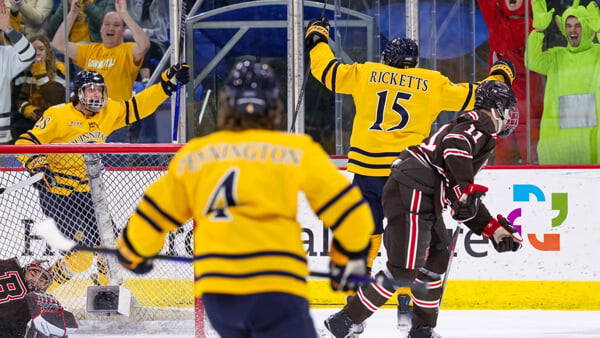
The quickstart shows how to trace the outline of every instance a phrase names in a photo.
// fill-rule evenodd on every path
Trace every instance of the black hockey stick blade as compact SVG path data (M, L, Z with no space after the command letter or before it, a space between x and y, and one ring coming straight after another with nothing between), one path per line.
M119 250L109 248L93 247L81 245L63 235L58 228L55 221L51 218L47 218L34 223L34 228L41 237L54 249L62 251L85 251L116 255ZM193 263L193 257L174 256L158 254L151 259L157 259L188 263Z

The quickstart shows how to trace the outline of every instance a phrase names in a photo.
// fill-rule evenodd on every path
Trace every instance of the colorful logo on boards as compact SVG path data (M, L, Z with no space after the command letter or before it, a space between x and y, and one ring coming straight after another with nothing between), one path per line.
M538 186L530 184L513 184L513 202L545 202L546 198L545 194ZM552 233L543 233L540 240L538 234L532 233L528 233L527 238L532 246L536 249L542 251L560 251L560 234ZM552 219L551 225L553 228L562 225L566 219L568 214L568 193L551 193L551 205L553 211L558 211L558 215ZM518 208L511 211L506 217L522 235L522 227L516 221L522 214L522 208Z

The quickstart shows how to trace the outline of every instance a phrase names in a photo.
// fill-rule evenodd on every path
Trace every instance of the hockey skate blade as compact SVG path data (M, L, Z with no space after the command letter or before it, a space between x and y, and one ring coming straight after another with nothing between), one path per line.
M319 328L317 329L318 337L321 338L335 338L327 329L323 327L324 328ZM346 337L348 338L360 338L360 334L354 333L353 333L349 336Z
M407 338L410 330L412 326L412 319L409 313L403 313L398 315L397 322L397 328L400 334L399 337L403 338Z
M76 242L73 241L63 236L61 232L58 229L55 222L52 218L47 218L34 223L34 228L39 235L52 247L55 249L65 251L69 251L76 246Z
M397 337L406 338L407 338L411 327L410 325L402 325L398 324L397 326L398 332L399 330L399 336Z
M336 338L326 327L325 325L321 325L317 327L317 333L319 338ZM362 328L359 328L360 332L351 332L345 337L343 338L360 338L360 333L361 335L364 331L367 325L366 321L362 323ZM358 328L356 324L353 326L353 330L357 330ZM408 330L407 333L408 335Z

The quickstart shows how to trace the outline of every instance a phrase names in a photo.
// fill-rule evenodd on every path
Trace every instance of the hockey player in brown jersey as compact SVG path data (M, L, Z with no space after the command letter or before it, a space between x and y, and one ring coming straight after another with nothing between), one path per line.
M495 146L497 137L505 137L512 133L518 124L518 114L514 93L505 83L497 81L489 81L481 84L476 91L475 110L460 113L457 118L441 127L419 145L411 146L404 150L392 164L391 173L383 189L383 209L388 221L383 240L388 256L385 271L379 272L389 277L415 281L425 285L425 289L413 289L413 308L412 327L409 333L409 338L432 338L441 337L432 329L436 326L442 290L442 278L446 272L450 255L449 240L442 216L443 210L450 205L452 218L468 226L470 230L489 239L498 252L517 251L521 246L522 238L513 226L502 216L493 217L481 200L488 188L474 183L474 177L485 165ZM351 298L343 310L329 317L325 324L336 337L350 337L352 325L361 323L369 317L393 295L396 288L390 285L370 283L360 287L356 296Z

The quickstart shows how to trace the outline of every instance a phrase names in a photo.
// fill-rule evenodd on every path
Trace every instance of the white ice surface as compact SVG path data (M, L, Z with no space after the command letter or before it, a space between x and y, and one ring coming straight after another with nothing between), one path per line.
M459 311L441 310L436 331L445 338L593 338L600 338L600 311L499 311ZM193 330L193 324L189 321L182 322L147 322L137 327L130 324L126 325L114 323L111 327L101 327L107 323L82 322L80 332L68 336L72 338L85 337L97 337L112 338L131 337L142 338L146 337L189 338L194 337ZM396 322L396 313L394 309L381 309L372 316L367 322L367 328L360 338L398 338L400 333L395 329ZM313 309L312 313L318 332L323 330L323 320L338 309L331 309Z

